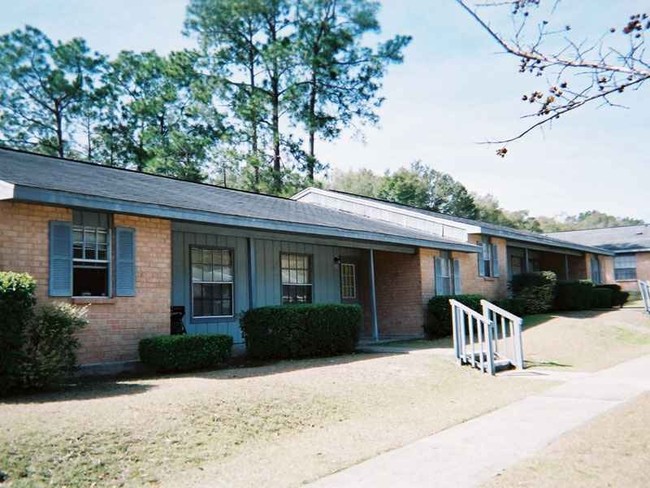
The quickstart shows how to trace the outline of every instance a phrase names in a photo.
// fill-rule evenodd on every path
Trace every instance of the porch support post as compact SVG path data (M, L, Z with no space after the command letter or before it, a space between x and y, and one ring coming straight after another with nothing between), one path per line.
M379 338L379 328L377 312L376 290L375 275L374 250L372 247L369 251L369 259L370 281L370 299L371 315L373 335L373 339L378 342Z
M524 248L524 272L529 272L529 252L528 248Z
M568 281L569 279L569 256L565 254L564 256L565 280Z
M257 284L256 263L255 240L256 239L250 238L247 239L248 255L248 277L249 309L255 308Z

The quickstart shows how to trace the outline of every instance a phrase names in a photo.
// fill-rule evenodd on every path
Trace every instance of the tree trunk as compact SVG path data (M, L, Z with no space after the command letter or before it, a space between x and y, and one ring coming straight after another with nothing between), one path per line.
M273 188L276 193L280 193L282 186L281 172L280 133L280 101L279 72L279 65L277 57L274 57L272 64L271 83L272 124L273 144ZM277 33L276 18L274 17L270 23L270 39L273 46L277 41Z
M308 181L313 182L314 181L316 160L315 153L316 118L315 109L316 111L317 83L316 70L313 66L310 87L309 112L308 130L309 134L309 150L307 160L307 165Z
M251 152L255 161L254 172L254 191L258 193L260 182L259 154L258 141L258 116L257 111L255 108L251 114ZM253 100L256 93L255 59L254 38L253 28L249 21L249 30L248 35L249 51L248 62L250 90L250 100Z
M64 144L62 126L63 123L60 103L57 99L55 102L55 122L56 126L57 148L57 153L60 158L64 158Z

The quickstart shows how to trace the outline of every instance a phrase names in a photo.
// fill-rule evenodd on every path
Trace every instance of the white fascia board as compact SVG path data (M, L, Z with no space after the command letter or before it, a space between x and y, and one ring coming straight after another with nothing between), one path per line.
M14 184L9 183L2 180L0 180L0 200L9 200L14 198Z
M330 197L349 202L358 203L372 207L423 220L461 229L470 234L479 234L483 233L481 227L475 225L467 224L448 219L427 215L404 208L400 208L385 204L379 201L371 200L365 198L328 191L317 188L309 187L293 196L292 199L296 200L300 200L312 193Z

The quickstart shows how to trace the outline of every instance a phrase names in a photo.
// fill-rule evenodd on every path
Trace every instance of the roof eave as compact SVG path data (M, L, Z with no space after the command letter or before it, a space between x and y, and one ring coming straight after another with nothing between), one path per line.
M339 238L355 241L375 242L436 249L467 252L478 252L478 246L456 242L424 239L367 231L352 230L309 224L262 219L251 217L239 216L130 201L24 186L15 186L13 190L13 198L20 201L94 209L113 212L183 221L187 221L271 231L297 233L308 235Z

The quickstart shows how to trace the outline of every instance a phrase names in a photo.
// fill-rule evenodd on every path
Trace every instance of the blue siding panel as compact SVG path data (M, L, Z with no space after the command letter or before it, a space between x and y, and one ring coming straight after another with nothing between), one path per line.
M243 233L235 236L231 229L223 229L213 226L198 227L193 226L190 231L173 230L172 239L172 305L185 305L186 313L184 320L188 333L219 333L232 335L235 343L243 343L237 315L249 309L250 299L248 243L247 239L252 233ZM253 274L257 279L254 288L256 306L277 305L281 304L281 287L280 256L281 252L293 252L313 255L313 271L314 301L320 303L340 303L340 268L333 260L342 253L341 247L299 242L291 242L289 236L282 236L282 239L256 238L254 247L256 268ZM190 258L190 250L192 246L222 247L232 249L234 254L234 307L235 317L230 318L200 319L192 319L190 284L191 277ZM346 255L357 254L358 250L345 248Z

